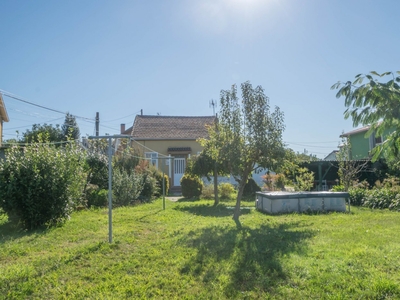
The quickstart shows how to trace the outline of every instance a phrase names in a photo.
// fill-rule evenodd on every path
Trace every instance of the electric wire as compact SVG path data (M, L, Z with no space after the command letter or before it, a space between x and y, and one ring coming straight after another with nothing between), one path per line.
M0 94L9 98L34 106L47 110L66 115L68 113L55 109L51 108L41 105L37 104L27 100L23 99L20 97L4 90L0 89ZM94 120L93 118L89 118L75 115L73 114L69 114L77 118L84 120L84 119L89 120Z
M128 115L124 117L119 118L111 120L102 121L103 123L107 123L123 119L131 116L136 115L140 112L141 112L140 110L132 114Z

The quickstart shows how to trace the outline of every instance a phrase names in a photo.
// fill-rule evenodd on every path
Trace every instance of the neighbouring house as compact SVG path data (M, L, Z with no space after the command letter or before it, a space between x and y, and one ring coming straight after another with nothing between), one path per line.
M339 151L340 150L334 150L326 156L323 160L326 161L336 161L337 159L337 155Z
M343 138L348 138L350 142L351 147L350 158L354 160L361 159L365 159L370 157L371 151L374 147L380 144L384 141L386 136L394 130L390 130L384 133L383 136L377 136L374 132L367 138L366 134L370 128L370 126L366 126L344 133L339 137Z
M187 160L190 156L199 154L203 148L197 141L200 138L208 138L207 125L212 125L215 121L215 116L181 116L137 115L131 128L125 130L125 125L121 123L121 134L128 134L133 138L132 145L139 149L141 155L147 159L160 170L165 172L169 177L171 187L180 187L180 180L184 173ZM173 159L168 158L173 157Z
M9 122L9 119L4 102L2 96L1 92L0 95L0 147L2 146L3 136L3 123L5 122Z

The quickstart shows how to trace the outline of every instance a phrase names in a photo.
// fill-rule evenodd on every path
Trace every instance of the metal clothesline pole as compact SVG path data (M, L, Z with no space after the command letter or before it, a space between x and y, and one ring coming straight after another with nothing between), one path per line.
M108 139L108 192L108 205L109 233L109 243L112 243L112 139L124 138L128 138L131 139L131 136L127 135L117 135L109 136L111 135L107 135L105 136L90 136L87 138L92 139Z
M162 164L162 173L163 195L163 210L167 209L166 208L165 201L165 187L164 164ZM169 157L157 158L162 160L166 160L168 159L170 163L169 164L169 170L171 170L171 165L172 167L171 160L174 160L175 157L171 156L167 156Z

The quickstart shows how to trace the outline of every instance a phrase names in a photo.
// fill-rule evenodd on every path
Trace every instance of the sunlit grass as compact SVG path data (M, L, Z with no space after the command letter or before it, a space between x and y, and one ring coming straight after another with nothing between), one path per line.
M27 232L8 222L6 218L0 216L0 298L5 299L80 299L163 298L234 299L253 298L269 299L400 299L400 260L399 213L394 212L352 208L352 213L310 214L297 214L270 216L246 207L255 205L252 201L243 202L242 228L238 228L231 218L234 201L225 202L214 208L212 200L167 202L166 211L162 210L162 201L158 200L153 203L133 207L114 209L113 214L113 244L108 244L108 218L106 210L93 210L76 212L64 226L47 230Z

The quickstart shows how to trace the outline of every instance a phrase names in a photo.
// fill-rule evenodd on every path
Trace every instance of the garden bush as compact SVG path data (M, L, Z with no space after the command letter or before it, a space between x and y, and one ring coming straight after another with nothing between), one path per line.
M156 186L154 191L153 196L158 197L162 196L163 190L163 176L162 172L157 169L156 167L152 166L149 167L151 175L156 181ZM169 188L169 178L167 174L164 174L165 192L166 196L168 194Z
M160 194L160 188L157 181L152 175L149 170L141 174L142 180L142 190L139 196L139 199L143 202L149 202L155 194Z
M222 200L230 200L235 198L235 190L234 186L230 183L226 182L222 183L220 183L218 187L220 198Z
M203 186L201 197L205 199L213 199L214 197L214 185L212 184L207 184Z
M285 185L287 181L286 176L283 174L271 174L269 173L262 176L262 179L264 183L264 189L270 191L274 191L278 190L280 191L285 189Z
M106 207L108 204L108 190L104 189L99 189L99 187L95 185L89 185L86 190L86 193L87 205L89 208L94 206L97 207Z
M331 190L333 192L343 192L345 191L345 187L342 185L334 185Z
M92 152L87 155L86 159L87 173L87 183L90 184L97 185L101 189L108 189L108 157L105 155L98 152Z
M74 143L70 143L63 147L57 148L53 145L35 143L23 148L14 146L6 151L6 159L0 163L0 207L6 212L10 219L14 219L19 222L27 229L33 229L44 225L49 226L57 225L66 221L75 207L82 205L84 201L83 192L86 180L86 175L84 171L84 154Z
M389 209L396 210L400 211L400 194L396 194L395 199L394 198L389 206Z
M368 189L357 187L353 187L355 188L350 188L348 192L349 192L349 197L351 205L359 206L363 205L363 202L366 195L369 191ZM343 189L342 191L344 191L344 187L342 185ZM335 189L334 191L336 191Z
M135 168L135 172L142 175L142 184L143 188L139 198L143 202L147 202L151 200L155 197L161 197L163 190L163 176L161 171L160 171L154 166L148 163L148 161L142 160ZM165 194L168 194L169 186L169 181L168 176L164 173L165 183Z
M200 196L202 192L203 184L201 180L198 176L191 175L186 173L182 177L180 182L181 182L182 193L183 197L188 198L200 197Z
M113 204L117 206L126 206L130 204L135 200L138 200L143 188L143 180L142 175L135 172L129 173L123 169L115 168L113 172L113 179L112 177L113 183L112 189L113 195Z
M377 208L381 209L385 208L389 208L394 200L396 199L396 192L395 192L390 189L386 188L383 188L379 189L375 189L369 190L366 194L364 198L363 205L364 206L371 208Z

